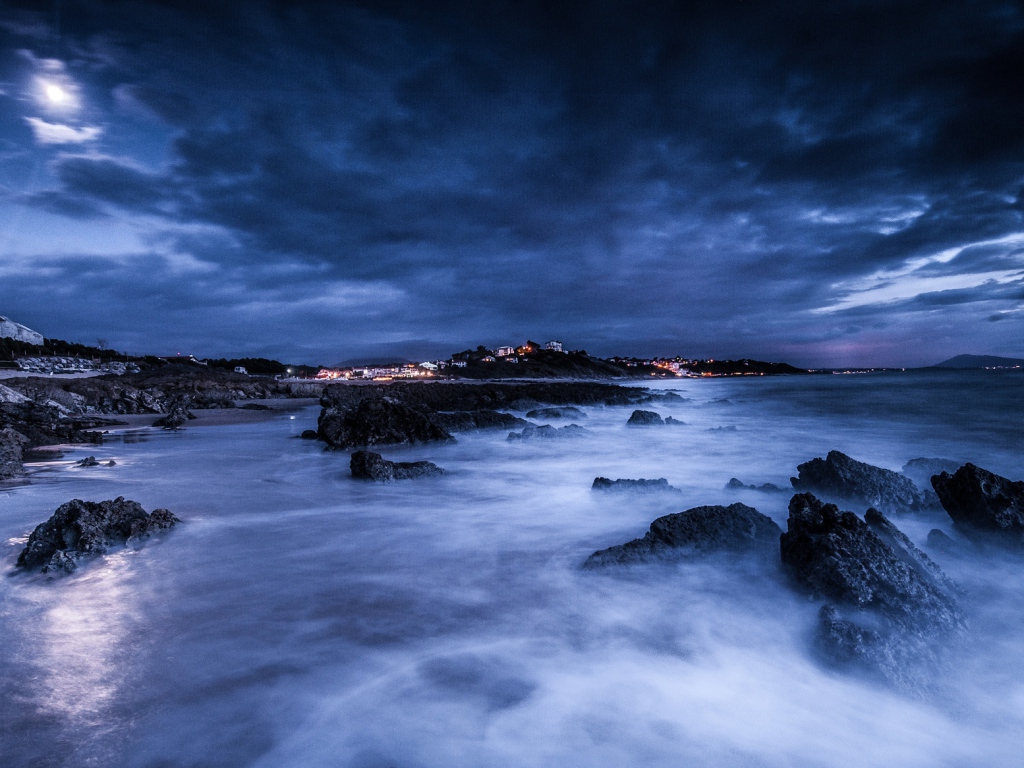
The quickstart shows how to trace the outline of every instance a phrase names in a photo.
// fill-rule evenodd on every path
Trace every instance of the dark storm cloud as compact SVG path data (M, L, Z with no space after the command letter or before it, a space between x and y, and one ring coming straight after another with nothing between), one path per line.
M895 343L918 332L905 319L913 306L958 306L978 345L984 345L994 302L1012 310L1021 297L985 280L845 310L857 323L814 311L841 302L875 274L903 280L910 260L920 260L915 277L970 275L1019 267L1020 197L1024 176L1024 20L1014 4L838 2L826 4L793 1L781 3L447 3L278 4L70 3L63 9L65 45L108 114L102 151L53 158L54 186L24 198L34 206L70 217L142 215L152 222L150 261L128 259L117 272L164 307L200 308L211 323L234 328L261 311L274 312L281 338L260 343L282 355L292 339L330 333L318 349L342 351L354 331L383 344L488 343L546 334L565 336L594 352L620 351L766 355L780 351L803 362L828 361L830 340L867 338L883 326ZM116 129L119 113L138 121L140 135L164 136L164 158L148 163ZM12 46L27 46L40 18L24 12L5 27ZM101 288L69 272L84 301ZM175 256L204 266L187 276ZM965 248L950 261L932 258L952 248Z

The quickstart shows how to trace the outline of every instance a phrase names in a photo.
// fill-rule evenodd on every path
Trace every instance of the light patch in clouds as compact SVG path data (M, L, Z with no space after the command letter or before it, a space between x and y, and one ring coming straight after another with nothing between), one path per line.
M914 298L923 294L952 290L975 288L987 284L1004 284L1021 278L1021 272L1017 269L971 274L960 274L925 277L910 276L885 282L872 288L849 294L832 305L811 311L822 314L872 305L883 305Z
M26 117L25 119L32 129L36 142L43 145L58 144L78 144L90 142L98 138L102 133L102 129L96 126L85 126L78 128L58 123L50 123L36 117Z

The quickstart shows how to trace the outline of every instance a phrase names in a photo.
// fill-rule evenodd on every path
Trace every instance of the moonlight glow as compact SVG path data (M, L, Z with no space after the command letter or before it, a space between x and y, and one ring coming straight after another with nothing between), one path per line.
M67 92L59 86L55 84L46 84L44 90L47 98L51 103L58 104L64 103L67 100L68 96Z

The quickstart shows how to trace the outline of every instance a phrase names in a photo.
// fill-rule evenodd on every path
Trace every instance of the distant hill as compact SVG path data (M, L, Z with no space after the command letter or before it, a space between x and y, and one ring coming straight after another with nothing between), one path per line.
M930 367L932 368L965 369L1003 368L1024 367L1024 359L1009 358L987 355L977 355L961 354Z

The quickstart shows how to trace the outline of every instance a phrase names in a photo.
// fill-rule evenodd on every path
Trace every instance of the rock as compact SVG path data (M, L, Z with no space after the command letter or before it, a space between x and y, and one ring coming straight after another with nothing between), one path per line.
M909 478L893 471L876 467L853 459L838 451L830 451L826 459L816 458L798 466L799 477L790 479L795 490L813 492L827 499L843 500L861 503L889 512L917 511L937 506L937 500L933 494L921 492Z
M116 461L115 461L111 459L103 466L112 467L116 466Z
M307 429L303 431L300 435L301 439L312 440L317 440L319 436L316 430Z
M176 430L181 428L188 420L197 418L188 410L192 403L191 397L186 396L180 396L170 401L166 415L153 422L153 427L161 427L168 430Z
M939 529L933 529L929 531L926 541L926 546L935 551L948 555L961 555L965 553L966 549L960 542L956 541Z
M407 462L394 462L386 460L379 454L367 451L358 451L351 454L350 467L353 478L370 480L378 482L388 482L404 479L412 479L425 476L441 475L445 472L436 465L429 461Z
M729 490L739 490L737 489L754 490L764 492L783 492L787 490L771 483L765 483L760 486L756 486L752 484L745 484L735 477L730 479L725 488Z
M387 397L363 399L354 407L341 412L330 409L322 411L318 426L318 434L332 449L347 449L352 447L395 444L406 444L440 442L451 443L455 440L446 429L433 421L428 414Z
M671 426L684 426L688 423L677 419L671 416L665 418L664 423Z
M530 425L525 428L520 433L510 432L506 440L511 441L542 439L549 439L579 437L584 435L588 430L575 424L571 424L560 428L556 428L549 425L543 425L538 427Z
M481 409L472 411L438 412L431 415L432 421L450 432L466 431L478 429L510 429L530 426L529 422L514 415L492 410Z
M526 413L527 418L542 419L580 419L587 418L587 415L580 409L573 406L564 406L562 407L556 407L536 408Z
M29 439L17 431L10 428L0 429L0 481L24 475L23 463L25 450L29 443Z
M659 414L655 412L642 410L634 410L627 422L627 425L634 426L643 426L664 425L665 422Z
M637 562L668 556L686 556L705 555L718 552L774 554L781 530L772 520L755 509L739 503L728 506L703 506L658 518L652 523L648 532L643 538L596 552L589 557L583 566L589 568L613 564Z
M951 475L945 471L930 479L943 507L961 532L976 541L1017 548L1024 547L1024 481L1012 481L968 462Z
M4 385L0 384L0 403L25 403L30 402L30 398Z
M99 466L99 463L94 456L90 456L76 462L76 466L81 467L94 467Z
M596 477L592 485L592 490L606 492L651 493L662 493L666 492L681 493L680 489L670 486L666 478L652 479L618 479L613 481L603 477Z
M258 403L248 403L240 407L244 410L259 411L270 411L274 409L264 404ZM232 407L234 407L234 403L232 401Z
M952 474L964 463L942 458L916 458L908 461L902 468L902 474L909 478L921 489L925 491L931 491L931 477L944 471Z
M82 558L102 554L115 547L139 541L153 533L168 529L181 521L165 509L158 509L149 514L136 502L119 497L113 501L91 502L75 499L59 507L50 519L36 527L30 536L27 545L18 557L17 566L29 570L40 569L44 572L71 573Z
M878 511L868 510L869 524L851 512L842 512L833 504L826 504L808 493L794 495L789 504L788 530L779 538L782 561L799 589L833 603L820 613L816 647L823 659L839 666L854 665L907 690L920 690L940 658L943 645L964 630L965 623L948 578ZM859 621L841 618L838 606L852 613Z
M102 439L101 434L89 430L99 427L107 427L121 424L121 422L88 416L69 416L62 414L58 408L33 402L26 403L0 403L0 429L10 427L29 439L28 447L34 447L70 443L99 443Z
M709 428L705 431L712 432L737 432L738 430L736 426L732 425L722 426L711 428Z

